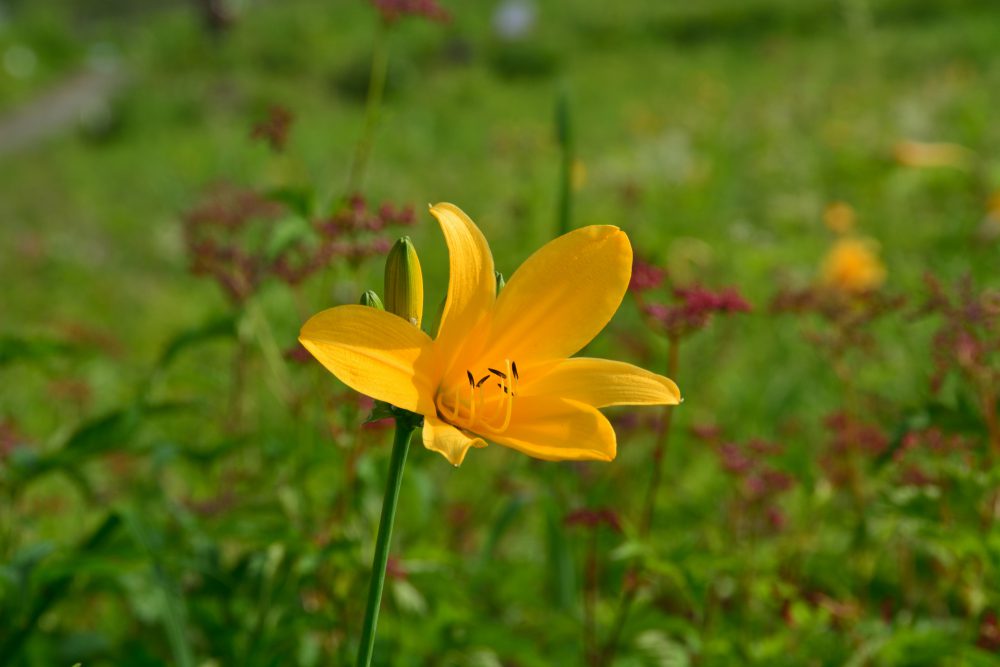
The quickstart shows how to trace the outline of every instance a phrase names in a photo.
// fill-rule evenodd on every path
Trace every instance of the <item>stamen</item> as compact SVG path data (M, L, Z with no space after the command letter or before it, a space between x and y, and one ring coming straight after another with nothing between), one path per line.
M506 403L506 411L503 423L499 430L501 432L505 431L509 427L512 415L513 397L513 385L512 383L508 386L508 382L505 375L504 392L505 394L509 394ZM512 370L510 360L506 360L507 368L508 372ZM508 393L508 388L511 390Z
M476 413L476 401L477 397L475 389L476 389L475 385L473 381L473 377L471 373L467 371L470 384L469 390L470 398L469 403L470 407L469 412L469 424L471 425L475 423Z
M438 395L443 399L446 395L450 400L439 400L438 405L443 417L449 421L464 428L474 429L477 425L483 430L501 433L508 429L511 424L514 398L519 378L519 372L515 362L505 358L502 371L493 367L488 368L489 373L477 379L471 370L466 370L466 378L469 385L467 399L463 400L463 391L459 382ZM498 381L496 385L501 392L492 392L484 393L476 390L483 387L488 379L495 376Z

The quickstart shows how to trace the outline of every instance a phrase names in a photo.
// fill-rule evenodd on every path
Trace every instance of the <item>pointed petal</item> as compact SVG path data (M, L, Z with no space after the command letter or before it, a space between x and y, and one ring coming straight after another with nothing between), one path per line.
M518 398L514 408L513 418L508 428L500 434L484 434L492 441L514 449L533 457L546 460L591 460L610 461L616 456L616 436L608 420L594 408L582 403L557 398L536 396Z
M440 223L449 251L449 287L436 338L436 348L451 360L461 352L462 344L469 340L469 333L482 323L494 304L496 289L493 259L485 237L469 217L455 205L440 202L429 210ZM444 362L445 372L450 364Z
M667 377L653 373L628 363L604 359L584 358L573 358L557 362L535 380L527 373L527 381L519 385L519 396L545 395L556 396L584 403L596 408L618 405L673 405L681 403L681 396L677 385Z
M432 366L432 341L424 332L396 315L373 308L357 305L347 305L325 310L310 318L302 327L299 340L325 367L347 385L359 392L407 410L424 414L435 414L430 378Z
M631 273L632 251L626 234L614 226L589 226L566 234L548 243L530 257L513 275L497 298L488 348L482 355L487 359L513 359L521 366L543 360L569 357L593 339L609 321L619 306L626 291Z
M462 463L467 452L470 447L482 448L486 446L486 442L480 438L471 436L449 424L435 417L425 416L422 435L425 448L440 453L453 465L457 467Z

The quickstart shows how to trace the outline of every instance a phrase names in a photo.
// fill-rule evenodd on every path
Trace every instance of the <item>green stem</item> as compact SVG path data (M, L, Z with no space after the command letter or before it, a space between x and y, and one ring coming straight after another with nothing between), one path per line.
M376 541L374 559L357 663L357 667L369 667L372 657L377 620L384 583L392 530L398 502L403 470L411 439L415 426L409 419L397 417L393 446L389 467L387 483Z
M369 82L367 93L364 123L361 135L356 146L347 185L347 196L352 195L360 191L372 146L386 83L388 64L388 27L384 22L380 22L375 36Z
M559 235L568 233L572 227L572 173L574 157L574 151L572 129L569 106L568 93L564 90L560 92L556 105L556 137L560 148L561 158L559 181L557 217L557 229Z
M654 523L656 500L662 479L662 466L668 447L673 417L673 406L665 406L658 426L653 454L653 468L639 528L639 537L645 542ZM633 583L622 595L612 625L612 630L596 664L601 667L612 663L638 590L638 586ZM671 335L668 339L667 362L667 377L676 378L679 364L680 338ZM640 572L641 564L631 566L626 574L626 579L635 579Z

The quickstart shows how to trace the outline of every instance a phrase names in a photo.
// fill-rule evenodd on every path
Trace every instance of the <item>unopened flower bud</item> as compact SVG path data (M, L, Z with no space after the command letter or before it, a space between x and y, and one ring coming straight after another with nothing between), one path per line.
M496 289L497 295L502 290L505 285L505 280L503 274L499 272L495 272L496 285Z
M360 305L371 307L381 310L386 310L378 294L372 290L368 290L363 293L359 301Z
M402 237L391 247L386 261L384 279L385 309L420 327L423 307L423 290L422 273L416 250L409 237Z

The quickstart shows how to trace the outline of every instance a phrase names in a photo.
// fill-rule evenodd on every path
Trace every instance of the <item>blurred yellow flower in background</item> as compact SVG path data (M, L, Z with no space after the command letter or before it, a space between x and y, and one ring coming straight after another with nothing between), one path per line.
M845 201L835 201L827 205L823 213L823 221L826 227L837 234L846 234L852 230L856 221L856 213L853 207Z
M949 167L965 169L971 166L973 154L970 150L958 144L942 142L920 142L908 140L902 140L895 145L893 151L895 159L900 165L920 168Z
M837 240L824 259L821 268L821 281L827 286L842 292L853 294L865 293L879 288L884 282L886 275L886 269L879 256L879 244L872 239L861 237L846 237Z

